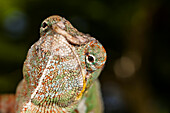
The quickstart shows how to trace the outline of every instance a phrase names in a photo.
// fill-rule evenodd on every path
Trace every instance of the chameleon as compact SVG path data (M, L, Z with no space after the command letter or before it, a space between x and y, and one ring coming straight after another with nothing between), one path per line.
M83 33L74 28L70 22L63 17L56 15L54 15L47 18L41 23L40 32L40 36L39 40L32 45L27 54L26 60L23 65L23 80L19 84L16 90L16 95L14 96L15 100L14 104L11 108L14 112L19 113L102 113L104 109L100 89L100 84L98 78L105 64L107 55L105 50L101 43L93 37L88 34ZM1 95L1 105L3 100Z

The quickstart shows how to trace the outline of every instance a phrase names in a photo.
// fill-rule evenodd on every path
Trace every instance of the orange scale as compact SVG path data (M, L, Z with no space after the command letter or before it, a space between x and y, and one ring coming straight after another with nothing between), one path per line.
M52 80L52 78L49 78L49 81L53 81ZM50 82L50 83L51 83L52 82Z
M82 63L85 64L84 60Z
M42 87L43 91L46 91L45 87Z
M39 68L39 72L41 72L43 70Z
M48 81L49 77L48 76L43 80Z
M38 97L39 100L42 98Z
M56 48L56 51L59 51L59 48Z
M106 51L104 47L102 45L102 48L106 54Z
M29 79L29 84L31 84L32 83Z
M84 69L86 69L85 65L83 68Z
M52 85L52 82L48 83L51 85Z
M49 39L52 40L52 38Z
M38 86L38 83L36 83L36 86Z
M60 95L58 95L59 100L60 99Z
M100 62L102 63L106 62L104 61L104 60ZM102 64L102 66L103 66L103 65Z
M92 43L91 41L89 45L90 45L94 42L92 40Z
M106 60L106 56L104 60L105 62Z
M42 86L43 85L46 83L42 82Z
M43 95L42 91L41 93L40 91L39 95Z
M50 110L50 113L54 112L52 111L54 110Z

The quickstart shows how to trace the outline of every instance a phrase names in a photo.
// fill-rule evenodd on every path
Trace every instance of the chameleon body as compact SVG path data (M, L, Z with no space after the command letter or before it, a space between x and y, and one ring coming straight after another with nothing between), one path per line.
M105 63L106 59L106 51L98 40L86 34L80 32L70 24L71 23L64 18L59 16L51 16L44 20L41 25L40 32L40 39L36 43L32 45L28 52L27 57L24 63L23 70L23 79L20 83L17 88L16 95L15 111L18 113L35 113L50 113L54 112L55 113L77 112L84 113L90 112L98 113L103 111L102 102L100 92L100 86L97 79Z

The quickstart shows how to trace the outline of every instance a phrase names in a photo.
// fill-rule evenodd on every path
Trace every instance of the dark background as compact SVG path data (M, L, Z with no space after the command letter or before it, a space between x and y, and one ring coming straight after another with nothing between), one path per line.
M80 31L84 33L87 33L99 40L106 49L108 57L107 62L103 71L99 78L101 83L102 92L105 108L105 113L170 113L170 92L169 94L170 86L170 40L169 42L170 34L170 7L169 0L123 0L77 0L31 0L0 0L0 93L15 93L16 86L22 78L22 66L28 50L33 43L39 39L39 28L42 21L49 16L54 15L59 15L64 17L68 20Z

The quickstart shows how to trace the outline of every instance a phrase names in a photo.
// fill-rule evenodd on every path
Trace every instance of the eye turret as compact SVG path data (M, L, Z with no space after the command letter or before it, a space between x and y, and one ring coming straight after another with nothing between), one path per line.
M49 21L48 20L44 20L41 25L40 30L40 36L42 36L46 34L51 28L50 25L51 25Z
M86 61L86 69L89 71L94 71L100 68L102 68L105 63L106 59L106 52L102 45L98 42L96 41L91 41L86 50L85 63Z
M86 56L86 61L89 63L94 63L95 61L95 56L94 56L90 54Z
M44 27L44 29L48 27L48 24L45 22L43 22L41 26L43 29Z

